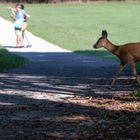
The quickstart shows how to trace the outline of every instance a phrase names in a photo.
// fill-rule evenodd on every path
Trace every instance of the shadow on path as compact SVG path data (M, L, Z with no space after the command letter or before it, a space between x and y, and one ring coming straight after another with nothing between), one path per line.
M1 81L0 86L1 87L0 94L0 133L2 139L42 139L46 140L51 139L84 139L82 140L89 139L95 140L102 139L140 139L139 130L139 111L135 109L127 108L128 104L133 103L137 103L140 101L130 97L129 94L133 87L130 83L126 84L126 80L124 76L119 81L113 90L109 91L107 88L113 77L117 67L117 63L111 60L101 59L101 58L85 56L74 53L34 53L36 52L26 53L17 53L30 59L30 62L25 66L21 68L13 70L6 74L2 73L0 77ZM129 72L127 68L123 74L128 76ZM124 106L121 108L120 104Z

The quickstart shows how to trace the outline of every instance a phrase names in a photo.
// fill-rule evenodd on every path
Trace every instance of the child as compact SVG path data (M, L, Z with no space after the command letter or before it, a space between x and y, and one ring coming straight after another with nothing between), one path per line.
M25 31L27 28L27 21L30 17L24 10L24 6L25 5L21 4L21 8L24 14L24 22L22 27L22 31Z
M20 4L16 4L15 9L13 8L8 8L11 12L11 17L14 21L14 25L16 37L17 47L23 47L23 30L24 32L27 26L27 24L25 24L25 22L28 18L29 19L30 16L24 11L24 5Z
M21 8L24 13L24 20L23 25L21 31L22 29L22 33L23 41L25 37L25 33L24 33L27 28L27 21L30 17L24 10L24 6L25 5L21 4ZM27 47L31 47L31 45L30 45L28 40L26 36L26 39L28 43Z

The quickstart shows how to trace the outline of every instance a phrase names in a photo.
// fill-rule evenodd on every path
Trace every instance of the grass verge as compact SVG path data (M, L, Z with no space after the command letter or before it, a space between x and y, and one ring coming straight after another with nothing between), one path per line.
M13 53L8 52L7 50L1 47L0 48L0 71L4 71L15 68L22 66L28 62L29 61L25 58L21 56L19 56Z
M140 98L140 90L134 90L134 92L132 94L133 98L134 97Z

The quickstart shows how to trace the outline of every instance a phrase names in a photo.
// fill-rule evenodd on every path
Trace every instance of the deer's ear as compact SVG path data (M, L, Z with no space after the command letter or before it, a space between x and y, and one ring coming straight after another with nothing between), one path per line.
M103 30L102 32L102 36L103 38L107 38L108 34L106 30Z

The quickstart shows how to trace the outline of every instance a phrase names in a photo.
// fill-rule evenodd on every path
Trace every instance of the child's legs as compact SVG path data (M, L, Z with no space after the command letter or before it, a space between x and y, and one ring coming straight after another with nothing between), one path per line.
M22 32L23 44L25 43L25 39L24 41L25 37L25 34L24 34L27 28L27 22L24 22L22 26L22 30L21 28Z
M22 29L21 29L23 33L27 28L27 22L24 22L22 26Z
M23 46L22 45L23 40L22 36L22 32L19 28L18 30L15 30L16 37L17 47Z

